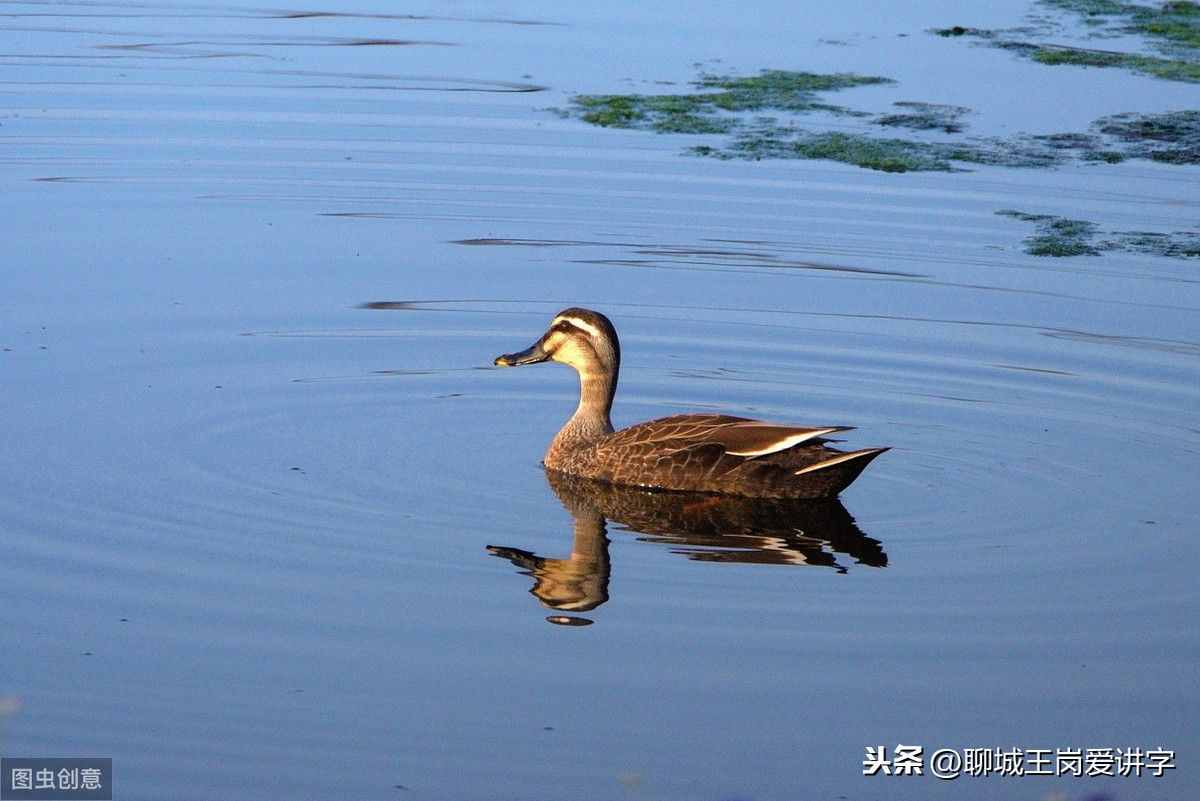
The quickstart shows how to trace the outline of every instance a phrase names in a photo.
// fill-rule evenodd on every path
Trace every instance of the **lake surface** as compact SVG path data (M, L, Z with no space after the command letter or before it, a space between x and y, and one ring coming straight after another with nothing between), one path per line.
M877 113L902 100L971 106L970 131L985 136L1082 130L1100 115L1195 108L1196 87L1117 71L1047 66L925 32L934 26L1020 26L1038 7L1014 1L964 13L958 3L816 7L617 3L588 8L552 3L160 4L154 2L0 2L0 438L0 754L113 757L118 799L284 799L1186 799L1200 797L1198 522L1200 303L1198 262L1127 253L1056 259L1025 254L1029 224L995 214L1002 208L1088 219L1110 231L1195 231L1200 223L1200 168L1143 162L890 174L824 161L723 161L684 154L701 137L598 128L551 112L579 93L684 91L703 69L750 75L764 68L885 75L899 83L850 89L837 100ZM724 509L707 529L628 500L559 499L538 460L578 397L575 376L557 365L497 371L491 358L530 345L560 308L579 304L608 314L621 334L624 356L615 424L692 410L852 427L847 446L892 445L832 507L794 524ZM1141 778L863 776L865 746L944 748L1174 749L1177 768Z

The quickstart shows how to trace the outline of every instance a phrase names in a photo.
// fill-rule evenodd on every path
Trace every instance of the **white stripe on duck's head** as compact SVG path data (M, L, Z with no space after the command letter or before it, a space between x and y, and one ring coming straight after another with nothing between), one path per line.
M603 374L615 376L620 365L620 347L616 331L607 317L595 311L574 307L559 312L551 322L546 332L529 348L521 352L501 355L494 360L496 366L517 366L553 360L572 366L582 375Z

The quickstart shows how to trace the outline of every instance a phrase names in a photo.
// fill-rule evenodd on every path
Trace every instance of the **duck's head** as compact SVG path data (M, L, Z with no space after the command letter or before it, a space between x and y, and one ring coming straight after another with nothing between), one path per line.
M568 308L558 313L551 322L546 332L529 348L521 352L501 355L494 360L495 365L504 367L531 364L552 360L573 366L582 376L598 375L616 375L620 361L620 349L616 331L607 317L597 312L581 308Z

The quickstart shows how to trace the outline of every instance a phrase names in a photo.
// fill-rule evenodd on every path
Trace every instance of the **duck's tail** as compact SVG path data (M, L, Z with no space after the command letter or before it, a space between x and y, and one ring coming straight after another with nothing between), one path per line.
M793 475L805 484L811 484L814 491L822 497L834 497L856 479L866 466L875 458L891 448L886 447L870 448L837 454L794 471Z

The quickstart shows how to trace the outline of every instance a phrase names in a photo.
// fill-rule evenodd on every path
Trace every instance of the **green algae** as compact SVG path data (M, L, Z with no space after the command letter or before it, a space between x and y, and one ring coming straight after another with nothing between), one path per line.
M1041 0L1043 5L1079 15L1094 30L1093 35L1137 35L1146 37L1163 55L1159 56L1128 52L1101 50L1035 42L1012 38L1019 30L998 31L957 26L931 30L934 34L945 37L967 36L989 42L992 46L1012 51L1041 64L1053 66L1063 65L1104 68L1120 68L1166 80L1188 82L1200 82L1200 4L1184 0L1166 3L1159 6L1145 6L1112 0Z
M956 141L929 141L875 136L864 133L817 131L779 122L772 116L720 127L694 125L690 130L676 129L681 133L724 133L733 137L722 144L704 144L687 149L690 154L727 160L802 159L829 160L874 170L897 173L917 171L961 171L969 165L1045 169L1073 162L1116 164L1135 158L1176 165L1200 164L1200 111L1182 111L1157 114L1118 114L1096 120L1090 132L1075 132L1001 138L969 138ZM879 125L884 117L872 121Z
M889 127L900 127L912 130L940 130L946 133L960 133L964 127L960 119L971 111L963 106L944 105L909 101L900 101L892 104L901 111L875 118L874 124Z
M680 95L593 95L575 97L573 101L582 120L591 124L604 127L649 129L665 133L725 133L733 128L737 120L719 116L705 103L692 99L698 96Z
M1158 9L1136 8L1133 12L1133 28L1147 35L1159 39L1164 50L1193 50L1200 49L1200 6L1192 2L1168 2Z
M1019 136L1008 139L995 138L975 139L965 143L939 146L945 158L971 164L1020 168L1051 168L1064 163L1068 157L1060 149L1046 146L1040 137Z
M1111 0L1042 0L1044 5L1077 14L1090 23L1111 28L1116 32L1148 36L1159 49L1169 52L1185 52L1200 49L1200 4L1186 0L1175 0L1156 6L1149 6Z
M954 171L950 161L939 153L937 147L932 144L892 138L877 138L851 134L826 132L809 135L798 140L792 145L797 158L833 160L873 170L898 173L913 171Z
M1063 133L1028 137L1034 150L1038 146L1060 153L1065 158L1076 158L1085 162L1119 163L1129 159L1142 159L1177 165L1200 164L1200 111L1186 110L1153 114L1125 113L1100 118L1091 124L1092 133Z
M1155 114L1143 114L1125 113L1102 118L1093 123L1093 128L1103 135L1115 139L1125 147L1122 152L1126 157L1147 159L1168 164L1200 164L1200 111L1188 110Z
M1108 68L1117 67L1166 80L1189 82L1200 82L1200 62L1181 59L1173 59L1137 54L1076 48L1061 46L1027 45L1023 43L1000 43L1006 49L1024 51L1023 54L1044 65L1067 65Z
M1120 68L1166 80L1186 82L1200 82L1200 61L1187 58L1168 58L1134 53L1073 47L1054 44L1041 44L1018 40L998 38L995 32L972 29L965 29L960 35L983 39L995 48L1004 49L1047 66L1072 66L1106 68Z
M1153 115L1119 114L1096 121L1091 131L987 138L954 136L950 141L877 136L864 131L820 131L799 126L796 118L818 111L859 118L872 125L951 135L961 133L968 108L911 101L894 102L892 113L874 115L825 102L819 94L865 85L894 83L888 78L844 73L825 74L766 69L753 76L702 75L690 85L701 91L677 94L577 95L569 108L552 111L601 127L647 130L662 133L724 136L723 140L687 148L692 155L729 160L796 159L829 160L883 172L962 171L971 164L1023 168L1052 168L1072 161L1111 165L1130 159L1145 159L1167 164L1200 164L1200 111L1184 111ZM773 116L749 114L762 111L779 112L789 117L783 123Z
M1169 234L1146 232L1127 232L1112 240L1106 240L1100 243L1101 250L1121 250L1171 258L1200 258L1200 232L1176 232Z
M764 70L754 76L728 76L705 74L691 85L705 91L688 94L670 94L578 95L572 98L571 107L564 112L568 116L576 116L588 123L604 127L651 130L662 133L709 134L730 132L742 123L734 113L756 111L784 111L792 113L822 112L858 117L861 113L818 99L820 93L866 85L892 83L889 78L843 73L825 74L779 70Z
M1095 223L1050 215L1032 214L1011 209L996 211L998 215L1010 217L1021 221L1035 223L1037 227L1036 232L1024 240L1026 253L1034 256L1067 257L1086 255L1100 255L1101 250L1092 244L1097 228Z
M782 129L773 131L759 128L741 133L727 149L711 152L694 151L701 155L713 155L723 158L746 158L750 159L779 158L829 160L874 170L896 173L915 171L951 171L955 168L928 144L893 138L879 138L850 133L794 131L784 136Z
M711 97L714 104L729 111L754 111L768 109L794 111L808 111L814 106L813 96L821 92L836 91L866 85L895 83L892 79L878 76L867 76L850 73L825 74L779 70L763 70L756 76L732 76L704 75L694 84L703 89L721 89L719 93L701 97ZM817 104L817 108L823 108L824 104Z
M1020 51L1038 63L1052 66L1061 65L1070 65L1088 67L1124 67L1129 65L1129 60L1134 57L1124 53L1059 46L1036 46L1023 43L1008 43L1001 45L1007 49Z
M1066 257L1084 255L1099 255L1101 251L1089 243L1096 230L1096 224L1086 221L1064 218L1058 218L1041 224L1039 233L1026 239L1026 251L1033 256Z
M738 132L730 144L724 147L706 145L690 148L692 154L723 159L806 159L834 161L873 170L896 173L931 171L956 172L964 171L963 164L1015 167L1050 167L1065 160L1059 153L1044 147L1032 139L1008 141L995 139L977 139L961 143L921 141L843 132L818 132L761 121L756 125Z
M1053 257L1098 256L1110 252L1127 252L1182 259L1200 258L1200 232L1187 231L1167 233L1137 231L1123 232L1107 232L1101 240L1097 223L1046 214L1034 214L1011 209L1002 209L995 214L1037 225L1035 233L1024 239L1025 252L1034 256Z

